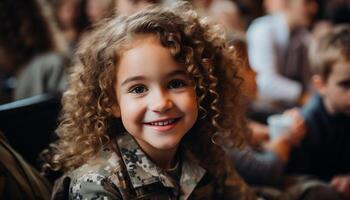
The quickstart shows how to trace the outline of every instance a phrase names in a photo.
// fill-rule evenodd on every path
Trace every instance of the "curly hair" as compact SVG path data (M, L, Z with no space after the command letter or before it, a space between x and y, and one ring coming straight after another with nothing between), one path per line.
M204 19L199 18L188 3L180 2L169 8L155 7L127 17L112 17L103 22L88 36L81 43L76 56L76 60L70 78L70 87L63 95L63 111L60 124L56 132L60 139L51 145L51 156L47 157L51 169L67 171L80 167L86 158L95 155L102 146L115 137L122 127L121 120L113 117L112 108L116 101L115 88L116 76L116 68L121 55L127 46L136 36L152 34L157 37L163 46L168 48L176 61L186 66L187 71L195 82L199 108L199 116L194 126L185 136L182 142L191 149L198 159L207 169L216 174L221 172L223 159L221 145L242 145L246 138L242 132L245 126L244 119L244 105L241 101L240 90L241 79L238 75L233 54L233 49L226 44L225 37ZM203 153L203 149L208 150L209 154Z

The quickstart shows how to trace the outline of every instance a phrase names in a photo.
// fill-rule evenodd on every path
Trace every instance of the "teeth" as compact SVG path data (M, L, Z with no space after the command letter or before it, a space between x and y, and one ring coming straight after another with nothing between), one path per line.
M176 121L174 120L176 119L171 119L166 121L156 122L150 123L151 125L156 126L165 126L170 124Z

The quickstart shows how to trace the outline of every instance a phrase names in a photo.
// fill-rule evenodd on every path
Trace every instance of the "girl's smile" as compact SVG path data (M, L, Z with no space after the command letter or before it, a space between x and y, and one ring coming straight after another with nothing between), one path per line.
M178 122L181 118L179 117L177 118L170 118L158 120L153 121L144 123L147 126L149 126L155 130L161 132L165 132L170 130L175 127Z

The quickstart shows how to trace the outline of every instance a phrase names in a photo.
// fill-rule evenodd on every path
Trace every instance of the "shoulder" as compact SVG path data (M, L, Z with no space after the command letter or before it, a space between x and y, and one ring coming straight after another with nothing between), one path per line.
M320 95L316 94L311 99L302 109L301 112L301 114L306 121L306 122L316 120L316 118L317 118L325 114L326 113L324 108L322 98Z
M69 59L63 55L58 53L50 52L52 53L48 53L42 54L37 56L32 60L24 67L23 71L19 76L19 80L21 80L35 77L36 79L38 78L42 78L43 75L49 73L62 74L64 71L65 66L69 63Z
M272 15L268 15L260 17L254 20L248 28L247 33L247 35L248 39L254 36L255 36L261 40L268 38L273 38L272 36L277 32L281 32L281 29L284 29L283 16L280 14L276 14Z
M69 59L64 55L59 53L53 52L49 52L47 53L46 53L38 55L29 63L28 68L37 68L35 69L45 68L58 67L63 68L67 63Z
M70 179L69 190L69 195L72 197L82 197L83 199L87 198L89 199L91 198L112 197L117 200L120 195L119 191L125 186L124 170L120 156L116 152L113 148L107 147L100 151L97 156L91 159L85 164L71 172L67 173L67 175Z
M253 21L251 25L248 27L247 34L247 40L249 45L256 44L264 43L274 41L274 39L273 35L274 35L276 31L274 30L277 28L274 28L275 24L273 21L275 21L274 16L272 15L267 15L269 16L264 16L257 19Z
M273 24L271 23L275 20L275 16L273 15L265 15L267 16L263 16L256 19L252 22L248 29L248 32L251 32L259 30L268 30Z

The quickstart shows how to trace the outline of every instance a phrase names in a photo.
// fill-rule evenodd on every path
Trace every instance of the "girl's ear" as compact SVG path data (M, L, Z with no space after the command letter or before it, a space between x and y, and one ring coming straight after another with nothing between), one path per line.
M312 83L315 89L322 95L325 93L326 83L324 79L319 75L313 75L312 78Z
M117 103L113 105L112 108L112 113L114 117L119 118L121 117L120 108L118 104Z

